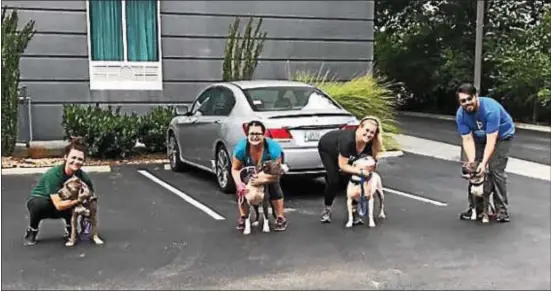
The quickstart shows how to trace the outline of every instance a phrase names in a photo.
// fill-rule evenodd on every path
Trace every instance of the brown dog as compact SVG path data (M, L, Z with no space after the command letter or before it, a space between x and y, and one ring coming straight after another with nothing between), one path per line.
M80 202L73 210L71 220L71 233L69 239L65 245L68 246L73 246L76 242L78 217L80 216L89 218L92 226L92 239L95 244L103 244L103 242L100 238L97 231L97 198L85 183L79 178L75 176L66 181L62 189L58 193L62 200L77 200Z
M249 206L248 216L245 222L245 228L243 232L246 235L250 234L251 230L251 220L252 211L250 207L254 209L256 215L256 219L252 224L256 227L259 223L259 208L262 204L263 214L263 232L270 232L268 216L268 201L266 198L266 187L264 184L257 186L252 186L252 179L249 179L246 188L247 192L245 196L245 200ZM285 165L275 161L270 160L265 162L256 169L259 177L261 178L263 174L282 176L289 168Z

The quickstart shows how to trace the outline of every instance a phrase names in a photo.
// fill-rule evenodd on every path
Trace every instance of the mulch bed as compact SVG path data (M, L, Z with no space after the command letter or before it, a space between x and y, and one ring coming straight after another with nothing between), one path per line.
M141 154L122 160L103 160L88 158L84 165L87 166L91 166L110 165L108 166L125 165L150 164L163 164L168 163L168 159L166 158L166 154L162 153L163 154ZM57 165L63 162L63 158L46 158L40 159L24 158L6 157L2 157L2 169L7 168L29 168L48 167Z

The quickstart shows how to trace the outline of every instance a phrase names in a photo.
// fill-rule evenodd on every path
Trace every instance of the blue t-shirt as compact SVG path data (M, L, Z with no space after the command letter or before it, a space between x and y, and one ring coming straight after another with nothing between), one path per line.
M264 138L268 146L267 149L265 146L264 152L261 159L261 162L272 160L276 160L282 156L283 150L279 143L269 138ZM246 151L247 138L244 138L238 142L234 148L234 152L233 155L245 165L243 166L253 166L254 164L250 156Z
M475 139L481 141L486 141L486 135L499 131L498 135L498 139L502 139L514 135L515 131L515 126L511 116L506 111L500 103L493 99L488 97L479 97L480 104L478 111L474 113L470 113L466 111L461 107L457 110L456 117L456 122L460 135L465 135L472 132Z

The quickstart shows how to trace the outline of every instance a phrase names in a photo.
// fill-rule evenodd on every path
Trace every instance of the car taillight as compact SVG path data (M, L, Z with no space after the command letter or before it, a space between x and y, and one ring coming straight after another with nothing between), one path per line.
M277 128L273 129L267 129L266 133L266 137L273 138L271 139L278 140L288 140L292 139L292 136L288 129L281 128Z
M359 126L358 125L346 124L342 126L341 125L341 129L355 129Z
M275 140L288 140L292 139L292 136L288 129L280 128L273 128L271 129L266 129L266 131L265 136L271 138ZM244 123L242 126L244 134L247 135L247 123Z

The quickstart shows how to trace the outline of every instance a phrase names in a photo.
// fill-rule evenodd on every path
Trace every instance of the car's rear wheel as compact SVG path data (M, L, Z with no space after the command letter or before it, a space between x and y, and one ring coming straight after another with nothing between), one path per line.
M225 147L222 145L217 148L216 155L216 175L219 188L225 193L231 193L235 192L235 184L232 177L231 172L231 159Z
M167 154L169 161L170 167L172 171L179 172L184 171L186 167L185 163L181 161L180 156L178 143L175 138L174 134L170 133L169 139L167 147Z

